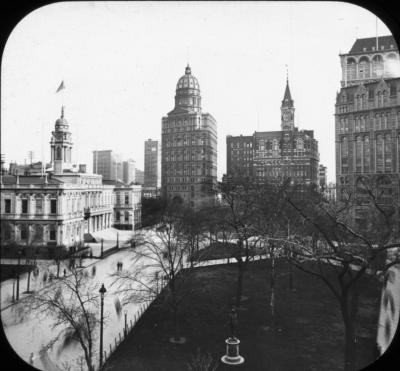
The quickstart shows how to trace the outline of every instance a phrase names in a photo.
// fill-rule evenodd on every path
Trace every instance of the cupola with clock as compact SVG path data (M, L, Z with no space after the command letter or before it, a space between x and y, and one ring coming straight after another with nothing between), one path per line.
M62 106L61 111L61 116L56 120L55 125L55 129L52 133L51 142L50 140L51 150L51 161L54 171L54 175L62 175L65 169L72 169L71 158L72 144L71 137L71 133L69 130L69 125L67 121L64 117L64 106Z
M288 79L287 80L286 87L283 100L282 99L281 112L281 127L282 131L290 131L294 129L294 113L295 109L294 106L294 102L291 96Z

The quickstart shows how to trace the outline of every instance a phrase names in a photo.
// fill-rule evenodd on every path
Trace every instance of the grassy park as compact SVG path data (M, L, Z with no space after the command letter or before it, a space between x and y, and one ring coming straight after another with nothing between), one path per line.
M276 265L275 306L275 328L269 327L271 320L269 308L269 263L265 261L250 262L245 275L243 294L245 298L238 312L238 325L237 334L241 342L240 353L245 359L245 364L235 367L238 370L277 370L325 370L334 371L343 369L344 338L344 328L338 304L332 294L321 281L293 267L294 291L289 290L289 268L287 262L278 260ZM181 333L187 340L184 345L171 344L168 340L173 334L173 327L170 313L161 295L148 309L128 336L106 362L103 369L109 371L140 370L189 370L188 364L199 350L202 355L210 354L219 370L229 369L219 361L225 353L225 340L229 335L229 312L234 301L237 269L235 264L199 268L195 269L191 295L182 304L180 313L181 325ZM359 327L357 334L357 368L360 369L375 361L375 344L379 295L379 284L374 277L365 276L360 283L360 290L364 293L360 296Z

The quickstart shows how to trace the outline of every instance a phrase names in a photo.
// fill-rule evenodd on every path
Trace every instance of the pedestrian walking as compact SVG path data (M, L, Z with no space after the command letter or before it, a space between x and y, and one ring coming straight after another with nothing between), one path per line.
M124 269L123 268L123 264L124 263L120 262L120 270Z
M66 269L64 267L63 274L64 272L64 277L66 277Z

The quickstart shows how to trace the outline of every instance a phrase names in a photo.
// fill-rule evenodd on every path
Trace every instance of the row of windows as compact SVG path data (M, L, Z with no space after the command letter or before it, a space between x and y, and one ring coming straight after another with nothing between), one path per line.
M241 142L237 141L239 142L231 142L230 145L231 148L252 148L252 142Z
M116 211L115 218L117 219L114 221L119 222L123 221L121 219L121 215L123 215L123 218L124 222L129 222L129 218L130 214L128 211L126 211L123 213L119 212L121 211Z
M393 141L390 135L382 136L384 135L378 135L376 139L376 145L375 150L376 158L375 171L379 173L386 172L392 172L392 160L394 145ZM371 144L368 136L365 137L357 137L355 144L355 160L356 172L360 173L363 172L371 172ZM342 173L349 173L349 163L351 159L349 157L349 144L347 138L343 138L340 149L342 169Z
M167 147L178 147L191 145L193 146L195 145L200 146L206 146L204 145L210 146L210 140L206 140L205 138L197 138L194 136L190 137L186 137L180 138L181 137L173 138L170 140L166 139L164 142L164 146Z
M35 206L35 214L39 215L43 214L43 201L40 199L36 199ZM21 202L21 212L22 214L26 214L30 211L28 205L29 207L28 199L22 199ZM52 214L56 214L57 212L57 200L51 198L50 203L50 213ZM6 214L10 214L12 209L11 208L11 199L5 199L5 212Z
M33 239L37 242L43 242L44 238L44 230L42 225L34 225L29 229L28 225L22 224L16 226L15 230L15 234L20 233L20 240L24 241L28 239L28 238ZM49 241L56 241L56 230L55 225L50 225L48 231ZM6 241L12 238L11 232L11 228L4 228L4 238ZM13 239L16 240L15 236Z
M339 118L339 133L347 133L352 131L356 132L372 130L380 130L391 129L392 127L396 127L400 128L400 111L396 115L392 115L389 113L383 113L375 114L375 116L371 117L367 115L363 116L355 116L354 121L353 119L349 125L349 120L346 118Z

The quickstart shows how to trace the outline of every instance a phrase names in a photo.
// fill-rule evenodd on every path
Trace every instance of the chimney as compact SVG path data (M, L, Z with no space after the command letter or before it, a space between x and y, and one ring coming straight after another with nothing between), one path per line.
M79 173L86 173L86 164L79 164Z

